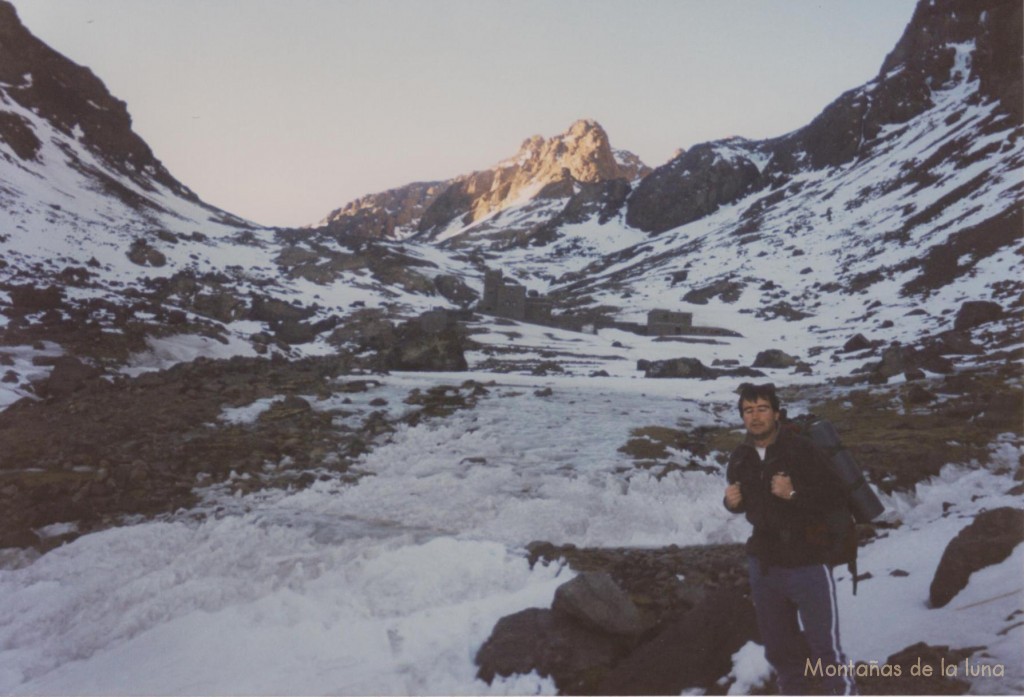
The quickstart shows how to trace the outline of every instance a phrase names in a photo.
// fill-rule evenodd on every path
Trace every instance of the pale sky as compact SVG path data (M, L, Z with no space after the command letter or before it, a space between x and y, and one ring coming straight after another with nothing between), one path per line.
M593 118L604 126L614 147L634 151L651 167L665 163L680 148L733 135L759 139L781 135L805 125L838 95L873 78L914 12L912 0L12 0L24 24L51 47L92 70L128 108L135 128L175 177L209 203L264 225L299 226L314 223L354 198L417 181L446 179L489 167L514 153L530 135L555 136L579 118Z

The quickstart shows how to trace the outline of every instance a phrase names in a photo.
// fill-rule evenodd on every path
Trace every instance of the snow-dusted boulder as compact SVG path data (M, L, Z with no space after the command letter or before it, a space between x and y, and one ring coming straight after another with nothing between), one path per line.
M1007 507L982 512L950 542L943 554L930 587L930 603L936 608L945 606L966 586L972 573L988 566L1000 563L1008 557L1014 548L1024 540L1024 510Z

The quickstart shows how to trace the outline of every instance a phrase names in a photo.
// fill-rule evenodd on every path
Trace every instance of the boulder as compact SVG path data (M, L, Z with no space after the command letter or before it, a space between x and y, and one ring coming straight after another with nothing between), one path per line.
M433 282L435 288L439 294L451 302L463 307L468 307L477 301L479 297L479 293L467 285L459 278L452 275L440 274L434 277Z
M935 348L935 352L940 355L955 354L961 354L978 355L983 353L984 349L973 342L968 332L964 331L952 330L953 331L944 332L936 337Z
M904 393L904 398L907 403L913 405L920 405L935 401L937 397L934 393L918 384L911 384Z
M618 586L608 572L586 572L559 587L556 591L552 608L556 612L565 614L596 630L613 634L628 635L640 634L646 627L638 609L628 594Z
M695 378L704 379L717 377L719 371L706 367L699 359L683 357L684 358L651 361L645 371L645 377L654 378Z
M133 263L140 266L157 267L165 266L167 262L166 256L162 252L151 246L147 241L140 239L136 239L132 244L129 250L126 254L129 260Z
M961 306L957 313L954 323L954 329L959 331L967 330L998 319L1002 318L1004 313L1002 306L997 303L989 301L966 301Z
M963 665L963 660L972 654L972 650L954 650L947 646L932 646L920 641L891 655L881 662L883 665L900 666L900 675L869 675L856 678L859 694L868 695L958 695L967 693L971 686L967 681L954 677L948 677L941 674L941 666ZM913 670L915 666L932 666L932 671L927 676L922 669Z
M265 322L290 321L306 320L316 314L314 309L296 306L281 300L252 293L251 304L248 315L248 319Z
M477 676L490 684L497 675L506 677L515 674L527 674L536 671L539 675L552 678L562 694L593 694L595 676L603 675L607 667L622 653L621 640L611 635L593 632L566 615L545 609L531 608L501 619L476 655L476 663L479 667Z
M683 302L705 305L713 298L720 297L722 301L730 303L737 302L746 286L743 283L726 279L721 279L705 286L691 290L683 296Z
M88 382L101 374L100 370L84 363L78 358L71 356L60 356L54 360L52 370L49 377L36 385L36 393L46 397L61 397L69 395L83 388Z
M797 365L798 359L778 349L769 349L758 353L753 364L754 368L789 368Z
M859 351L872 348L872 343L862 334L858 333L847 341L844 345L842 349L843 352L848 352Z
M710 591L701 603L667 626L651 640L639 646L609 672L596 693L606 695L679 695L686 688L709 689L732 669L732 657L743 645L757 637L756 622L753 605L747 597L732 589Z
M9 289L12 306L16 310L27 313L57 309L63 305L64 297L63 290L57 286L38 287L30 285L14 286Z
M930 587L930 602L932 607L942 607L949 603L967 584L972 573L988 566L1000 563L1008 557L1016 546L1024 540L1024 510L1007 507L982 512L948 544L943 554Z

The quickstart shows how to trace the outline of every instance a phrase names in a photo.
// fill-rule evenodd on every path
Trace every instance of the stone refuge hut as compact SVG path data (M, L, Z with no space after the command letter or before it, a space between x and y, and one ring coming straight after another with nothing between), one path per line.
M524 322L561 327L577 331L588 331L585 324L579 319L563 317L556 318L552 316L553 301L535 291L529 291L521 284L514 280L505 278L502 271L498 269L485 271L483 296L476 308L478 312ZM646 324L623 322L599 319L591 325L593 331L603 328L616 328L642 335L657 336L739 336L736 332L716 327L694 326L692 313L671 311L666 309L649 310Z
M483 298L476 309L481 312L514 320L540 324L551 324L552 301L534 291L529 291L522 285L513 280L504 278L501 269L485 271Z
M693 313L672 311L664 309L655 309L648 312L646 324L614 321L600 323L597 328L615 328L641 335L657 336L741 336L738 333L724 328L693 325Z

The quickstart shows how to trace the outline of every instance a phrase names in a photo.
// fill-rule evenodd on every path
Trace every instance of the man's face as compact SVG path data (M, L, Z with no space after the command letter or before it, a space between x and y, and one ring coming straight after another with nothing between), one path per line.
M771 403L766 399L760 398L755 401L742 400L742 415L744 424L749 434L756 440L766 440L774 433L779 419L779 412L773 411Z

